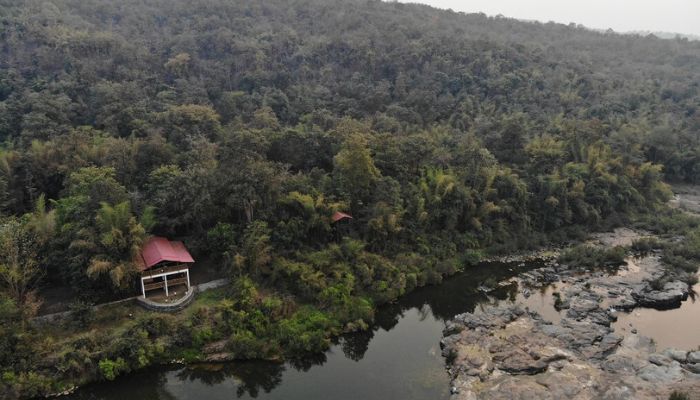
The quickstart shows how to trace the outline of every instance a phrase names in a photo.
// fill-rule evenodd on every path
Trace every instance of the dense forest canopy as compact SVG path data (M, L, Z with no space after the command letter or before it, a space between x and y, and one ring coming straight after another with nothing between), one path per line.
M531 232L546 233L570 226L599 224L605 218L647 208L668 195L659 179L696 181L698 160L700 43L593 32L581 27L533 23L440 11L423 6L367 1L232 2L228 1L63 1L3 2L0 83L0 136L3 140L0 201L4 215L52 220L24 224L46 277L80 288L130 288L131 259L148 232L187 237L200 252L243 255L249 235L265 237L273 254L298 259L335 241L328 215L342 209L356 216L347 237L371 252L392 258L407 254L445 260L466 250L501 244L511 248L533 245ZM251 274L249 265L236 267Z
M427 283L434 283L485 253L538 246L655 209L670 197L665 181L697 183L700 177L700 42L598 32L572 25L534 23L433 9L425 6L364 0L231 1L227 0L0 0L0 257L3 292L1 312L11 341L0 348L0 365L26 372L39 352L23 347L25 320L31 316L38 286L68 285L90 302L134 292L135 256L150 233L183 239L198 257L205 256L226 270L247 300L226 304L221 318L236 318L236 324L220 325L206 340L231 335L231 346L245 356L276 353L274 346L249 350L254 337L274 336L280 348L314 349L316 342L296 343L297 329L320 329L371 318L372 307ZM104 368L124 368L135 359L110 353ZM256 286L263 288L274 311L260 314ZM331 216L336 210L353 214L352 222L332 225Z

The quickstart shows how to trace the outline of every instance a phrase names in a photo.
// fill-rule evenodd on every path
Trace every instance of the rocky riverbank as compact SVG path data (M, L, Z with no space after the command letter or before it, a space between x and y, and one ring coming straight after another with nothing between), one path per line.
M615 331L611 326L620 312L638 307L670 308L679 306L690 295L687 283L672 280L662 281L663 271L657 254L640 258L629 258L627 266L615 273L600 271L575 271L555 263L524 274L513 281L500 283L518 285L517 301L495 303L473 312L456 316L446 327L442 344L452 382L452 399L666 399L675 390L700 398L700 352L671 349L657 349L653 340L639 334L634 328ZM528 300L530 293L546 287L555 288L536 308Z

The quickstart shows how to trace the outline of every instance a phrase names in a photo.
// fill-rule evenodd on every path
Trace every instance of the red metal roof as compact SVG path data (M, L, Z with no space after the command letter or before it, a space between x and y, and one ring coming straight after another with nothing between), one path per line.
M188 263L194 263L194 260L181 241L170 241L163 237L152 237L144 245L141 253L144 263L141 270L146 270L159 263L166 261Z
M350 219L354 218L350 215L339 211L337 211L333 214L332 219L333 222L337 222L344 219Z

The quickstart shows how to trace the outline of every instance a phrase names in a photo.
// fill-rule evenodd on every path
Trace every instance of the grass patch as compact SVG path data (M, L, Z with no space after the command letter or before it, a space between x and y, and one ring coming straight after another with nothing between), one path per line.
M617 267L625 264L626 251L625 247L617 246L610 248L588 245L583 244L571 247L561 252L558 259L560 263L568 265L574 268L587 268L610 267Z
M688 214L679 210L664 208L655 213L644 214L637 217L633 226L636 228L647 230L660 235L681 235L700 227L700 217Z

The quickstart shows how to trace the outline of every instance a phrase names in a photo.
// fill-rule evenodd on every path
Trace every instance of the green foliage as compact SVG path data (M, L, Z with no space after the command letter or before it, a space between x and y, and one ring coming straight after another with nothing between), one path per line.
M223 254L233 247L235 245L236 235L234 228L231 224L219 222L212 228L207 231L207 247L216 254Z
M72 322L81 328L86 328L89 324L93 322L95 318L95 314L93 304L87 302L81 301L77 301L70 304L69 309Z
M338 186L342 194L347 195L352 204L352 209L355 210L363 200L367 199L370 191L381 174L374 164L368 145L367 139L361 133L353 133L346 139L341 148L334 158L334 176L338 182Z
M99 236L99 243L89 243L93 239L94 231L83 231L83 239L76 244L96 248L96 254L92 258L86 272L88 277L95 279L105 274L109 275L112 283L115 287L122 288L129 284L139 267L138 258L146 238L146 230L131 212L130 205L127 201L113 206L106 203L102 203L95 219L96 223L96 232Z
M666 265L671 267L683 279L692 284L697 279L696 275L698 268L698 264L700 261L700 229L696 228L687 233L683 240L667 243L665 244L663 254L661 260Z
M291 318L281 321L279 325L279 331L277 338L282 346L288 354L297 354L307 352L318 352L327 349L330 344L328 336L329 329L336 325L327 315L319 311L308 308L303 308Z
M274 241L287 248L296 248L303 244L313 247L326 243L332 233L332 229L330 217L334 212L345 208L343 203L330 201L322 195L313 196L296 191L292 191L280 199L276 212L278 216L274 231L272 235Z
M264 341L262 341L251 332L247 330L235 332L229 339L227 349L238 359L250 359L259 358L260 356L265 354L264 349L265 345Z
M28 310L32 307L26 302L31 302L32 294L42 273L38 264L37 248L35 238L32 234L31 227L15 218L8 218L0 224L0 289L2 293L6 294L19 304L27 306Z
M634 240L631 246L632 250L638 253L644 254L648 253L653 250L657 250L663 248L663 244L658 238L652 237L644 237L639 239Z
M104 0L53 0L47 9L30 2L2 2L0 13L6 31L0 38L4 56L0 76L0 271L2 282L0 301L0 366L11 365L6 383L27 396L47 394L55 376L98 376L97 364L105 380L161 359L169 348L189 359L201 359L206 345L224 340L237 357L276 356L326 348L330 333L362 326L373 319L373 308L479 261L484 256L581 238L589 230L633 219L654 233L686 235L681 243L635 242L636 252L664 247L664 262L689 282L698 262L700 218L663 208L671 193L664 179L696 183L700 178L699 105L700 49L695 42L593 32L565 25L525 23L513 20L440 11L417 5L357 0L243 1L162 1L134 4ZM184 239L192 250L224 265L234 281L231 290L201 296L202 303L176 323L171 317L137 319L92 341L82 339L60 354L59 373L32 364L41 352L26 343L51 344L45 333L33 333L24 325L38 305L31 293L38 283L70 286L89 301L132 295L139 249L149 233ZM621 248L604 251L583 245L562 253L562 261L585 268L621 263L625 255ZM330 221L335 211L350 212L352 220ZM76 313L80 326L90 322Z
M238 278L244 274L249 274L254 276L258 276L269 273L269 266L272 261L272 247L270 243L270 230L265 222L259 221L255 221L246 228L240 247L231 249L227 255L230 273L233 278Z
M99 369L101 374L104 379L109 380L113 380L123 372L127 371L127 365L124 359L120 358L115 360L105 359L99 360Z
M700 226L700 217L683 212L679 210L668 209L652 214L645 214L636 219L636 223L639 228L646 229L657 234L683 234L691 230Z
M611 248L594 246L582 244L567 249L560 254L558 262L569 265L575 268L582 268L616 267L625 264L626 251L624 247L616 246Z

